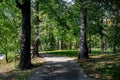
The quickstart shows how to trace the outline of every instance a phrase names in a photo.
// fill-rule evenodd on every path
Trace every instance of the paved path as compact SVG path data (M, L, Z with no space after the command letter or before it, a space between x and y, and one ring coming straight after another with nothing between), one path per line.
M94 79L92 78L87 76L76 62L76 61L73 60L73 58L65 57L59 57L53 56L55 57L48 55L44 55L45 59L46 59L46 63L42 66L32 75L28 77L28 80L96 80L98 79Z

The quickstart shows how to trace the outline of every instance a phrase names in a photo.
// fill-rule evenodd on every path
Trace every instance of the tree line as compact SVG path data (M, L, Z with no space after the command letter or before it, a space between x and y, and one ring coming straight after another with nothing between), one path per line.
M91 52L91 48L101 48L101 54L104 53L105 48L106 49L112 49L113 53L116 53L120 46L119 40L120 32L119 34L120 24L120 18L119 20L120 12L120 1L118 0L108 0L110 1L104 0L72 0L69 2L65 0L9 0L11 1L5 0L1 0L0 3L0 7L1 11L0 16L1 17L0 22L0 37L0 45L1 43L0 49L0 53L5 53L7 56L7 53L18 53L19 50L20 55L19 69L26 69L31 67L31 46L33 46L33 56L39 56L38 51L46 50L69 49L79 49L78 54L78 59L85 59L89 58L89 53Z

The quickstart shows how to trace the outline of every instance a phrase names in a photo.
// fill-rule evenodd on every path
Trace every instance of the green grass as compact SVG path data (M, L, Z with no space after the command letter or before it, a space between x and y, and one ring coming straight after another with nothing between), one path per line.
M101 54L97 55L90 55L90 59L86 60L81 60L79 61L80 65L81 66L82 66L87 74L94 77L99 78L103 80L119 80L120 78L120 54Z
M72 57L77 57L78 53L78 51L76 50L57 50L55 51L50 51L46 52L49 54L53 54L59 56Z
M31 59L33 66L31 69L20 71L22 70L18 70L14 68L14 62L6 63L5 60L1 61L0 60L0 65L3 65L1 66L0 67L0 80L26 80L28 76L34 73L34 71L36 71L40 65L41 66L44 62L45 60L42 58L32 58L32 61ZM18 64L18 61L17 62Z
M93 54L99 54L101 50L98 48L95 49L94 47L91 52ZM105 54L112 54L112 51L110 49L104 50L103 54L104 53Z

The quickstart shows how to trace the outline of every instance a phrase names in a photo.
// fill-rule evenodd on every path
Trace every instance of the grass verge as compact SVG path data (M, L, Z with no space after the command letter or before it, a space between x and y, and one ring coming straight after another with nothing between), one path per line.
M78 53L77 55L78 51L76 50L58 50L54 51L50 51L46 52L49 54L53 54L59 56L72 57L77 57Z
M5 62L5 60L1 61L0 62L0 66L1 64L0 69L0 80L26 80L29 75L33 74L33 73L40 65L44 63L45 59L44 61L44 58L33 58L31 61L32 63L35 67L32 68L27 70L23 70L23 71L15 69L15 63L14 62L8 63ZM19 61L15 62L18 63L18 62Z
M96 53L96 55L92 54L90 55L90 59L86 60L79 60L80 67L81 65L85 71L88 75L93 77L102 79L103 80L120 80L120 54L101 54L97 55Z

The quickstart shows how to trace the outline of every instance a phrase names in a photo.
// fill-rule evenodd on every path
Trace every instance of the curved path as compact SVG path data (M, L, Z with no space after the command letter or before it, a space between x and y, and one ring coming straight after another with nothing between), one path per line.
M46 63L42 66L32 75L28 77L28 80L98 80L93 78L92 78L86 75L77 63L73 58L66 57L62 57L47 55L43 55L41 56L45 57L46 61Z

